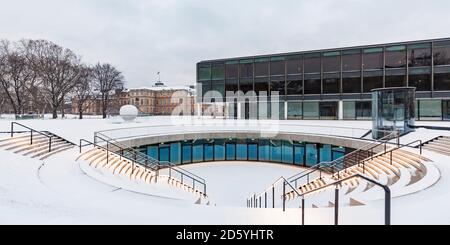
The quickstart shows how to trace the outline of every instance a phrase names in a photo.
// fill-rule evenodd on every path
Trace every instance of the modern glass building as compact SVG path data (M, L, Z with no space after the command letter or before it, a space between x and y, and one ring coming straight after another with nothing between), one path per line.
M247 93L255 90L259 101L268 100L261 91L265 91L270 94L274 91L279 92L280 98L271 104L279 107L279 119L325 119L370 120L372 113L371 90L380 88L401 87L416 87L416 120L450 120L450 38L373 45L279 54L202 61L197 64L197 82L199 86L199 102L225 102L229 99L236 102L227 103L229 118L250 118L249 107L255 101L242 101L237 93L232 98L225 98L226 91ZM206 96L209 91L216 91L224 96L224 101ZM267 109L270 113L271 106Z

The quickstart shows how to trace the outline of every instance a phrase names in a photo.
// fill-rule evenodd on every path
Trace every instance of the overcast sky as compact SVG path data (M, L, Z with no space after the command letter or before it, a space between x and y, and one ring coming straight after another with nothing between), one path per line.
M156 73L160 71L164 82L169 85L193 84L195 80L195 64L200 60L240 56L338 47L431 38L450 37L450 0L395 0L239 0L58 0L0 0L0 39L18 40L24 38L39 38L51 40L78 53L87 63L110 62L124 73L129 87L151 86L157 78Z

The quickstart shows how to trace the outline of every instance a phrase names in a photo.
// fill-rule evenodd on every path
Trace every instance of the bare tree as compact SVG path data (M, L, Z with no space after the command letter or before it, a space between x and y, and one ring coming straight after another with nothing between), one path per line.
M116 68L109 64L102 64L98 63L94 68L95 88L99 92L101 96L102 110L103 118L106 118L110 100L110 96L116 89L120 89L123 85L124 78L121 72L116 69Z
M73 92L74 96L73 97L75 100L79 115L79 119L83 119L83 114L85 110L89 108L93 103L86 103L90 100L94 99L93 86L94 88L93 79L93 70L89 67L83 66L80 70L80 74L76 82L76 85Z
M51 107L54 120L58 117L58 110L62 105L63 107L64 99L68 93L70 93L75 86L79 75L80 60L78 56L74 54L71 50L63 48L51 42L44 40L31 40L29 44L30 46L30 51L32 55L31 61L35 70L37 71L42 81L41 89Z
M0 84L11 104L16 115L23 114L24 112L24 106L28 98L27 91L27 86L35 77L34 73L29 64L22 49L18 48L16 43L12 44L9 41L3 40L0 45L1 52L0 79Z

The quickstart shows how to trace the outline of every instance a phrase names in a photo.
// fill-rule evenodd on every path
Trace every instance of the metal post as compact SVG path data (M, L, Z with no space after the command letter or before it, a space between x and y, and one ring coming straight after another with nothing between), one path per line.
M393 165L393 151L391 151L390 154L390 165Z
M267 207L267 192L265 192L265 207L267 210L268 205Z
M253 198L254 200L254 207L258 206L257 205L256 195L255 193Z
M107 153L107 164L109 164L109 142L107 142L107 147L106 145Z
M11 138L15 137L14 136L14 124L12 121L11 126Z
M339 191L338 186L336 186L335 193L335 225L338 225L339 223L338 218L339 220Z
M302 201L302 225L305 225L305 200L303 196Z
M390 190L385 190L385 225L391 225L391 195Z
M286 190L286 184L284 180L283 182L283 198L282 196L283 200L283 212L287 211L286 210L286 192L285 188Z
M259 208L262 208L262 198L263 197L259 196Z
M50 135L49 142L49 152L51 152L52 138Z
M33 145L33 130L31 130L31 140L30 138L31 142L31 145Z
M272 208L275 208L275 188L276 187L272 186Z

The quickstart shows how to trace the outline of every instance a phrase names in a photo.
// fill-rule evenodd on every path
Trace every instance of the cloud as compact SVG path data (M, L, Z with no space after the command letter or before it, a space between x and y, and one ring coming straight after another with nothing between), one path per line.
M160 1L138 0L78 0L68 1L46 0L35 1L29 0L20 0L12 1L0 0L3 2L0 9L0 37L15 40L23 38L46 38L71 49L80 54L87 63L110 62L123 71L129 86L150 86L156 79L156 72L160 70L165 83L173 85L195 83L195 64L202 60L229 57L349 46L450 36L448 28L450 20L447 16L450 2L437 0L432 2L415 0L406 1L370 0L302 0L281 0L277 1L261 0L236 1L232 0L168 0Z

